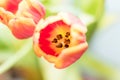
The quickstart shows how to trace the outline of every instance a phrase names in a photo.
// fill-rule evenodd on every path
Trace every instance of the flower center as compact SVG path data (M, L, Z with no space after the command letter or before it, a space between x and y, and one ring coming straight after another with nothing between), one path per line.
M53 38L52 42L54 46L55 44L56 48L68 48L70 44L70 32L66 32L66 34L65 35L59 34L56 35L55 38Z
M50 55L57 56L61 53L62 50L71 46L71 39L70 30L70 26L66 24L61 20L50 24L44 28L44 29L40 31L40 37L39 41L40 47L45 53Z

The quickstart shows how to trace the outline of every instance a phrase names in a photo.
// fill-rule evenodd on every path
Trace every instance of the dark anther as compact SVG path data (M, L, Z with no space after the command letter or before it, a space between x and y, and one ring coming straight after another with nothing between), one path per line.
M63 46L63 44L61 43L59 43L55 46L58 48L62 48Z
M69 37L70 36L70 32L66 32L66 33L65 37Z
M64 42L66 44L70 44L70 39L65 39Z
M64 47L67 48L70 46L67 44L65 44Z
M54 38L52 42L53 43L57 43L58 42L56 38Z
M63 38L61 34L58 34L57 37L58 41L59 40Z
M66 35L70 35L70 32L66 32Z

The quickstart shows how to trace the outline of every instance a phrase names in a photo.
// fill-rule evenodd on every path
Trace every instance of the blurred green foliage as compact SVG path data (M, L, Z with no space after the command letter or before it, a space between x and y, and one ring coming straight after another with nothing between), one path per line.
M104 8L104 2L106 1L102 0L75 0L75 6L86 13L91 15L95 17L96 19L100 19L103 14Z
M104 0L76 0L75 4L76 6L77 7L82 11L88 14L93 16L95 20L94 22L89 24L88 26L87 39L88 42L97 28L100 20L102 17L104 13Z

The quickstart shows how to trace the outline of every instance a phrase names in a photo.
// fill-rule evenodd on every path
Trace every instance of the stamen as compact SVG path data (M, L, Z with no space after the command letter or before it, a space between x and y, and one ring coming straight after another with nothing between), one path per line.
M56 38L54 38L52 42L53 43L57 43L58 42Z
M58 40L62 39L63 38L61 34L59 34L56 36Z
M65 44L64 47L67 48L70 46L67 44Z
M66 32L66 33L65 37L69 37L70 36L70 32Z
M58 48L62 48L63 46L63 44L61 43L59 43L55 46Z
M66 44L70 44L70 39L65 39L64 42Z

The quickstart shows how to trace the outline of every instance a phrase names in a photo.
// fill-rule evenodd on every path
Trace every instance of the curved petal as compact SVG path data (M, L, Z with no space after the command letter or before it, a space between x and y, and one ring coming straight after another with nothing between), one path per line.
M38 30L35 30L33 38L33 47L36 55L40 57L43 55L44 55L44 53L39 47L39 37L40 35Z
M19 8L16 14L16 16L23 16L28 18L32 18L36 24L37 23L38 23L39 20L45 16L45 8L44 7L39 1L35 0L24 0L19 4Z
M15 18L10 20L8 25L9 25L10 28L14 36L19 39L24 39L32 36L35 28L35 24L33 20L29 18L19 17L20 18Z
M1 0L0 3L0 7L3 7L4 9L13 13L17 13L16 12L18 8L18 4L23 0Z
M58 68L64 68L72 64L79 59L84 52L85 52L88 47L88 45L85 41L85 43L80 44L76 46L63 50L61 54L58 58L55 63L55 67Z
M38 24L35 30L33 38L33 47L36 55L40 57L43 56L45 57L43 58L45 58L50 62L55 62L56 58L56 57L49 55L45 55L47 54L43 52L39 47L39 37L40 35L39 30L42 29L42 24L44 24L44 20L42 19Z
M78 29L79 31L80 29L82 33L86 33L87 32L87 28L86 27L78 17L73 15L74 14L69 13L61 12L57 15L60 16L61 16L65 23L66 21L67 24L71 24L69 25L74 26L74 28Z
M15 17L15 15L10 12L6 11L5 9L0 7L0 22L2 22L4 24L8 25L9 20Z

